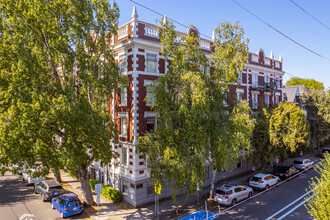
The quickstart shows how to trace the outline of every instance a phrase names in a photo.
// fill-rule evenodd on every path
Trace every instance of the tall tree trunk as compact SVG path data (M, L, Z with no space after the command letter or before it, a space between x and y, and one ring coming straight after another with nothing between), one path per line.
M59 182L62 182L61 177L60 171L59 167L55 167L51 169L53 170L52 171L56 180Z
M215 167L211 167L213 168L212 172L211 183L210 194L209 198L212 199L214 188L214 184L216 172L216 168Z
M316 143L317 145L318 154L320 157L321 154L320 143L318 139Z
M90 186L89 181L89 177L88 173L87 166L79 166L78 171L79 178L81 185L84 197L84 200L87 205L94 205L95 202L94 202Z

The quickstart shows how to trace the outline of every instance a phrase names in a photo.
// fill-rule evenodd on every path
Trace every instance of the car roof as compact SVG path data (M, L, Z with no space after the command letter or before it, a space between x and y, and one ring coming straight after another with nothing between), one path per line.
M49 187L52 187L61 186L59 182L55 180L45 180L42 182L46 183Z
M259 173L253 176L256 177L264 177L270 175L272 174L267 174Z
M74 201L79 200L78 196L76 194L72 193L69 193L61 195L65 200L70 201Z

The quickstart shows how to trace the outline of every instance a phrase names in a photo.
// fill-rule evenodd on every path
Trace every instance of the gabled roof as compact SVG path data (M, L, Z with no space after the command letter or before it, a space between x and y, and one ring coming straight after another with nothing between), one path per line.
M291 85L289 86L284 86L282 91L283 93L283 97L285 93L288 102L295 102L295 97L298 96L303 96L305 94L309 94L312 92L304 85Z

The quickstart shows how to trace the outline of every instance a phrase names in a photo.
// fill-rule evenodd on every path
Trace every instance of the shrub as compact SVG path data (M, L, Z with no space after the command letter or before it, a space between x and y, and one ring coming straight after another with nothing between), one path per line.
M102 190L101 195L113 201L113 202L117 202L121 201L121 193L120 191L108 186L104 185L102 185Z
M113 201L114 202L120 202L122 196L120 191L106 185L102 184L102 190L101 195ZM94 179L89 179L90 186L94 191L95 189L95 185L100 183L100 182Z
M100 183L100 182L94 179L89 179L90 186L94 191L95 189L95 185Z
M75 178L79 180L79 177L77 173L73 171L69 170L68 172L70 176Z

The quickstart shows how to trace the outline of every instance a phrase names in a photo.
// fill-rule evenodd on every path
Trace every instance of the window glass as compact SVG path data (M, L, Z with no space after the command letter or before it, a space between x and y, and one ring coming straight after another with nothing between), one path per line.
M152 92L151 87L147 86L146 89L146 105L149 106L155 102L156 101L155 96Z
M122 158L122 164L127 165L128 158L127 155L127 148L123 147L122 150L122 156L121 154Z
M265 104L269 104L269 95L267 93L265 96Z
M156 120L155 117L148 117L146 121L147 123L147 132L150 132L155 131L156 124Z
M239 187L235 188L234 190L236 193L241 191L241 188Z
M127 72L127 66L126 57L127 56L123 55L119 57L119 66L120 72L125 73L123 72Z
M126 195L127 195L128 191L128 182L127 181L123 181L122 184L122 193Z
M233 190L231 190L228 192L228 196L229 195L233 194Z
M237 94L237 101L240 102L242 101L243 93L239 92Z
M148 54L147 55L147 72L156 72L157 62L157 57L156 55Z
M78 206L82 204L81 203L79 200L74 200L76 201L72 201L68 202L67 206L68 204L68 207Z
M121 91L121 100L120 98L121 103L119 104L123 105L127 105L127 88L122 88Z
M120 117L121 122L120 135L123 136L127 136L127 119L126 117L122 117L121 119Z

